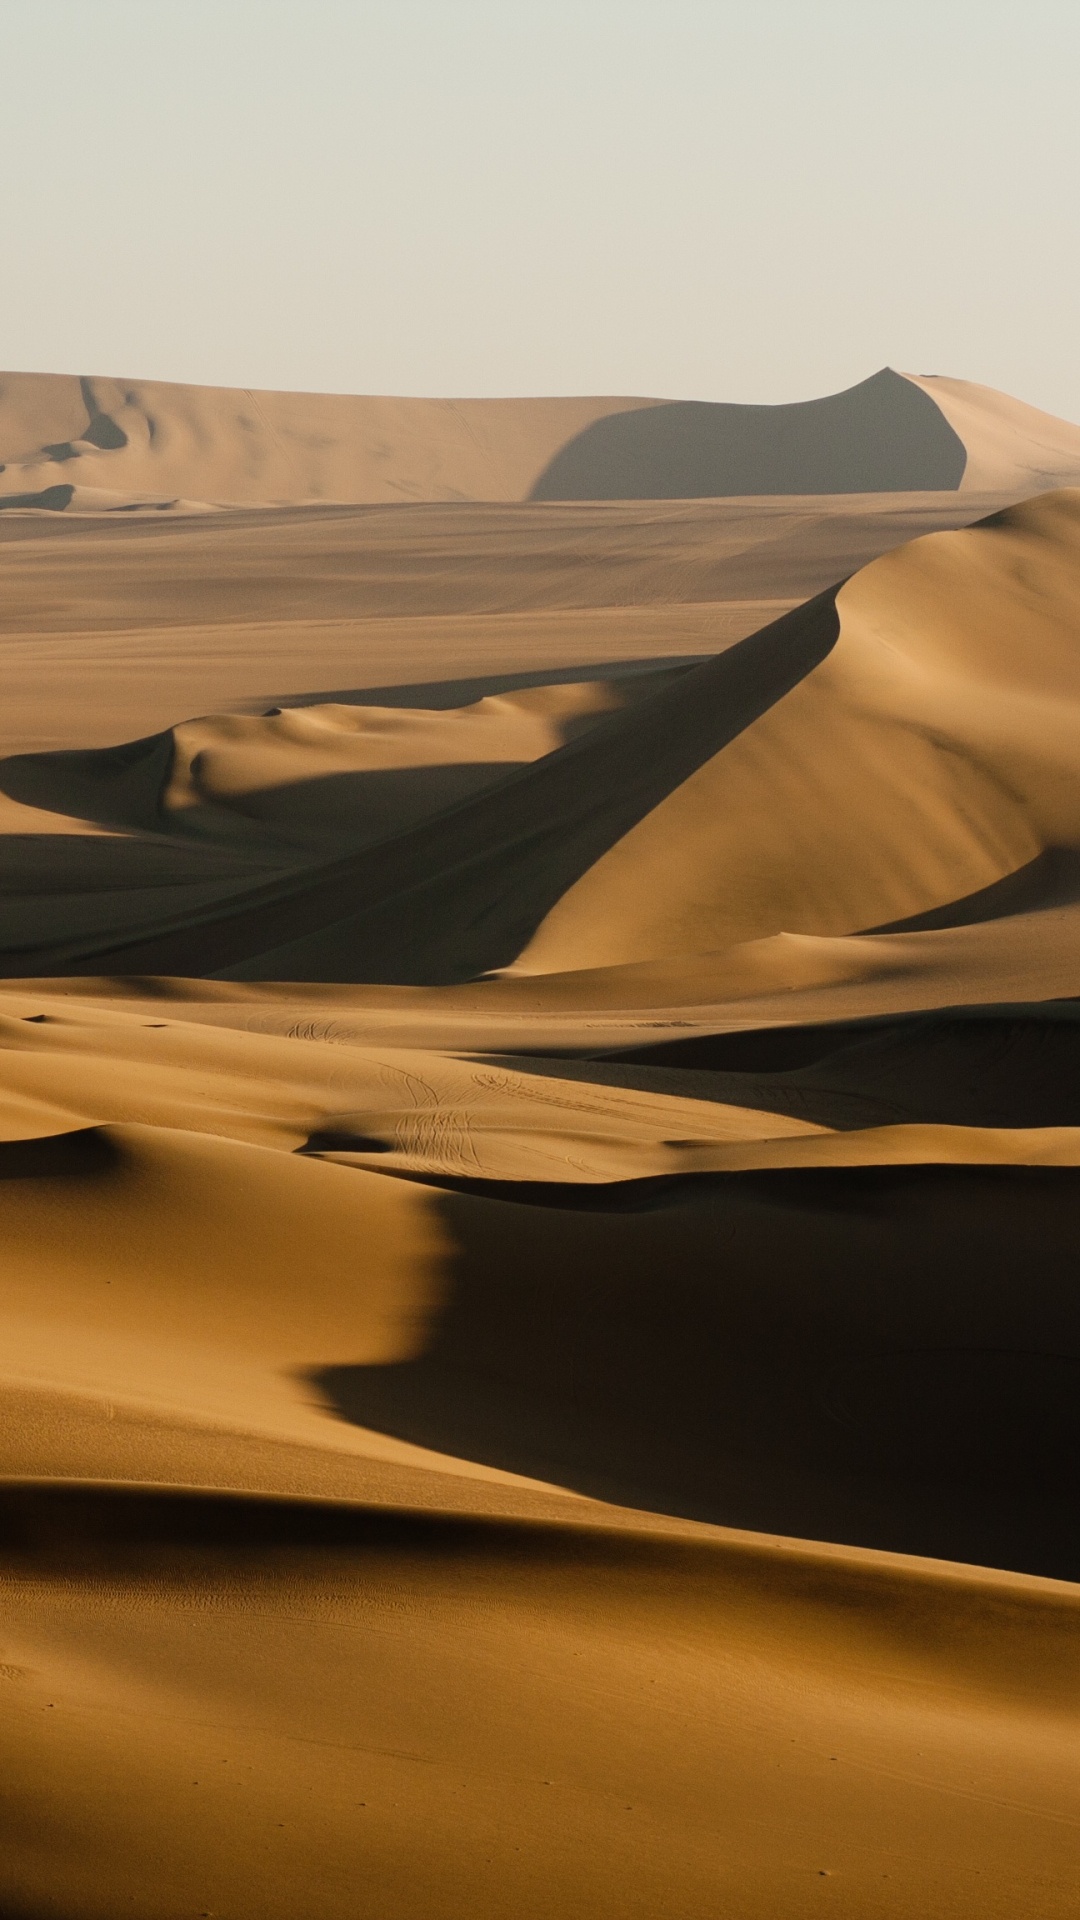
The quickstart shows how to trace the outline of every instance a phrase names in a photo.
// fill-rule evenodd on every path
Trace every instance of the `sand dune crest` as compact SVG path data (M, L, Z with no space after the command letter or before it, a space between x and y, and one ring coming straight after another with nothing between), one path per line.
M815 401L768 407L641 398L434 400L262 392L126 380L10 373L0 376L0 497L52 510L114 509L197 503L268 505L288 501L681 499L726 496L1050 487L1080 478L1080 430L971 383L910 376L885 368L846 392Z
M647 400L441 402L269 394L47 375L0 379L0 564L6 585L0 813L0 1910L18 1920L233 1914L237 1920L563 1920L563 1915L800 1920L824 1903L847 1920L1072 1920L1076 1899L1080 1190L1079 430L968 383L884 372L831 399L772 409Z

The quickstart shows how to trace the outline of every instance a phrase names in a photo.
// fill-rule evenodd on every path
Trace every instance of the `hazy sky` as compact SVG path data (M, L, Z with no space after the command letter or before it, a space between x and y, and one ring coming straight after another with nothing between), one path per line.
M1080 6L1072 0L513 0L0 0L4 163L0 191L0 365L260 386L453 395L576 392L778 401L839 390L881 366L964 375L1080 420Z

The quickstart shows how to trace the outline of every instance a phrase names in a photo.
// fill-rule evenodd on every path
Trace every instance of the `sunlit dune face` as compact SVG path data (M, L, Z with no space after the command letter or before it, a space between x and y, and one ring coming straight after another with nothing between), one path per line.
M174 752L161 806L181 824L212 831L223 811L305 836L316 830L359 842L373 831L400 827L482 790L514 769L552 753L632 697L616 683L599 681L488 697L469 706L447 711L353 706L337 703L275 710L259 715L220 715L182 724L173 730ZM388 789L378 777L394 776Z
M680 403L348 401L41 376L0 378L0 567L5 589L0 845L0 1912L26 1920L180 1920L728 1920L1075 1920L1080 1592L1075 1507L1080 1431L1080 494L1009 501L1074 458L1077 431L960 383L885 373L830 401L774 410ZM214 512L158 511L166 480ZM784 494L793 481L878 491Z

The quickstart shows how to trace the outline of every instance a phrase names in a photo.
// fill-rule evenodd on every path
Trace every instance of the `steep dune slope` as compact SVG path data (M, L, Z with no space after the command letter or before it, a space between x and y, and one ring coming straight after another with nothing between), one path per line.
M535 499L658 498L799 493L848 493L959 488L966 472L966 444L931 398L903 376L887 368L847 392L814 401L776 406L665 402L640 411L612 413L597 419L559 450L531 491Z
M968 531L930 537L866 568L838 594L839 638L828 658L777 707L645 818L563 897L522 957L524 966L543 971L603 965L726 946L774 932L829 934L874 928L975 893L1034 860L1045 848L1080 845L1080 814L1071 777L1080 740L1076 687L1076 605L1080 587L1080 493L1046 496Z
M456 707L490 693L721 651L894 546L929 530L968 524L1001 503L1001 497L952 493L696 503L593 503L260 509L177 519L161 516L72 517L42 513L0 514L0 566L3 575L5 700L0 711L0 740L6 753L119 745L217 710L262 713L269 705L351 701L377 705Z
M515 502L0 515L5 612L0 832L0 1909L14 1920L178 1920L190 1913L250 1920L653 1920L802 1920L823 1906L847 1920L1073 1920L1077 1893L1080 1309L1073 1275L1080 1218L1079 493L1042 491L1068 467L1070 431L963 384L887 376L809 409L690 409L659 403L355 403L24 378L0 392L4 489L82 472L117 502L217 474L223 499L314 488L517 489ZM569 484L660 486L836 482L840 418L862 495L693 501L521 499ZM940 493L872 493L936 447Z
M136 943L89 939L40 949L41 971L231 973L244 977L439 983L508 967L544 974L617 967L720 951L777 934L833 937L899 925L968 900L990 920L1009 906L992 891L1052 850L1078 847L1080 822L1069 779L1077 748L1072 612L1080 576L1080 494L1062 493L1010 510L970 530L934 535L871 564L833 599L828 594L706 663L600 720L583 736L402 832L389 831L367 850L281 879L253 872L223 911L211 902ZM305 798L287 789L257 806L302 831ZM235 740L248 739L253 769L261 763L253 723L232 723ZM10 943L8 972L24 972L31 947ZM185 787L182 753L171 778L182 818ZM234 756L236 791L261 786Z
M665 683L665 674L653 674L520 689L457 708L438 710L331 703L269 709L261 716L219 715L182 723L164 734L111 751L18 757L5 763L2 779L10 800L105 826L154 829L250 843L259 837L322 847L339 839L354 845L384 837L448 807L585 733L603 715L648 697Z
M800 1918L822 1883L842 1915L1009 1914L1025 1902L1057 1920L1074 1896L1077 1587L1050 1580L766 1538L777 1527L1074 1575L1068 1519L1075 1417L1075 1290L1064 1280L1075 1235L1078 1174L894 1173L742 1177L641 1199L608 1189L591 1209L451 1192L169 1127L160 1118L0 1147L5 1402L22 1424L1 1436L8 1473L57 1472L2 1487L0 1729L8 1809L0 1888L12 1913L109 1914L119 1897L153 1920L208 1900L253 1920L306 1908L322 1916L594 1912L698 1914L731 1887L743 1913ZM757 1535L688 1528L546 1495L524 1473L643 1506L742 1522ZM179 1488L123 1486L151 1468ZM1031 1275L1031 1235L1054 1257Z
M515 775L429 822L296 880L256 883L228 916L194 915L150 942L110 950L120 971L216 972L238 968L257 977L465 978L511 962L548 908L606 847L807 672L832 645L837 625L828 595L599 725L540 762L534 774ZM101 943L54 950L41 970L100 971ZM302 945L292 939L298 925L310 930Z
M941 376L907 375L908 379L927 394L964 445L967 457L961 487L973 490L1000 483L1001 476L1008 471L1011 483L1026 494L1054 487L1071 474L1074 478L1079 428L995 390L974 383Z
M7 1794L18 1815L0 1867L0 1896L11 1913L150 1914L220 1911L248 1920L289 1920L299 1909L335 1920L613 1915L694 1920L726 1899L748 1920L797 1920L822 1905L850 1920L943 1912L1002 1920L1019 1910L1065 1917L1076 1885L1068 1752L1075 1735L1076 1593L1057 1585L747 1540L690 1540L569 1525L530 1526L208 1495L37 1486L4 1494L5 1689L20 1701L18 1746L5 1754Z
M170 495L223 504L332 500L513 500L526 496L535 476L563 441L601 414L653 404L633 399L459 401L261 392L156 382L14 374L0 375L0 457L4 458L3 493L14 495L54 486L105 489L117 496L168 499Z
M319 501L579 500L976 489L1030 490L1080 478L1080 430L970 383L914 378L885 369L846 392L815 401L768 407L649 399L573 398L456 401L262 392L141 381L12 373L0 376L0 503L64 510Z
M551 1187L540 1204L521 1187L470 1189L470 1166L454 1192L309 1155L170 1126L160 1108L150 1122L88 1128L0 1144L4 1373L13 1383L151 1406L157 1414L365 1454L374 1434L637 1507L731 1526L960 1559L1076 1580L1080 1566L1069 1518L1080 1374L1078 1306L1068 1273L1080 1199L1078 1167L813 1165L692 1177L656 1185ZM1044 1257L1020 1290L1014 1282L1035 1231Z

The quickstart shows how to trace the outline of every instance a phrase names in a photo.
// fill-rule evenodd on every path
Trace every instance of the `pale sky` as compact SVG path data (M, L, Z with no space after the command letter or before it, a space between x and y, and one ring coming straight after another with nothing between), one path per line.
M838 391L882 366L973 378L1080 421L1080 4L1072 0L515 0L0 0L3 107L0 189L0 366L269 387L434 395L597 393L776 402Z

